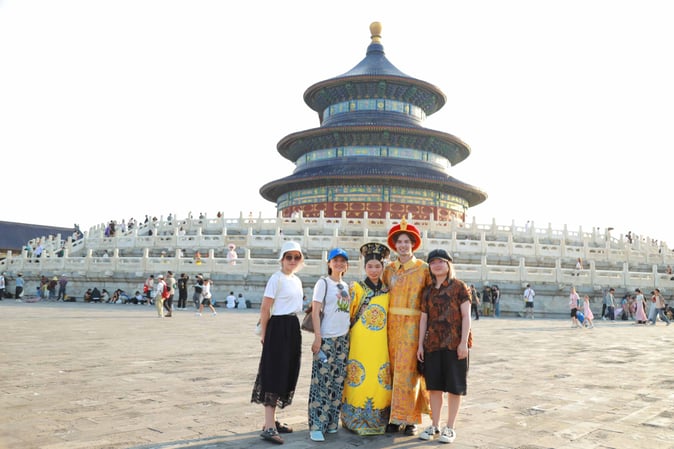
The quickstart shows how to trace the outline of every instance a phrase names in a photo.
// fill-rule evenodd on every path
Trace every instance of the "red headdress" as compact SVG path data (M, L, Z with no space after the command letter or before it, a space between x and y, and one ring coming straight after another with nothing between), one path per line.
M405 233L413 237L414 242L413 244L412 251L416 251L421 245L422 241L420 233L418 229L414 225L408 224L404 216L399 224L394 226L389 230L387 242L390 248L395 248L395 242L397 239L399 234Z

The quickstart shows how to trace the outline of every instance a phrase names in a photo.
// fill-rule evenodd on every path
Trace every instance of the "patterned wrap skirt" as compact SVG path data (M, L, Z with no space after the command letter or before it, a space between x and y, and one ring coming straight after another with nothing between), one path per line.
M321 348L327 357L327 361L313 360L308 409L310 431L318 430L324 432L337 429L340 418L344 385L346 374L347 359L349 351L349 334L340 337L330 338L323 338Z
M299 321L296 315L284 315L280 316L272 316L268 322L258 370L252 394L251 402L279 408L283 408L291 404L296 389L301 363L301 335Z

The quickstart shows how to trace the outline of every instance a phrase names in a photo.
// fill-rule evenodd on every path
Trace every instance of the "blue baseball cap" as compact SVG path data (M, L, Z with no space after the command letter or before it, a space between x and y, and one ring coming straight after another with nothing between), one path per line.
M329 252L328 257L328 262L335 258L336 257L341 256L345 258L348 263L348 259L349 261L348 255L346 251L340 248L334 248Z

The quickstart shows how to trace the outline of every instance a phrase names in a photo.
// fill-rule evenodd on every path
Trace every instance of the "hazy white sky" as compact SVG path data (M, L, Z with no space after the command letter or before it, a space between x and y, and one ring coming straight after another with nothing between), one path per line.
M0 0L0 132L2 220L63 226L79 223L83 229L112 219L206 212L210 214L275 216L275 206L258 195L261 185L290 174L295 166L278 155L275 144L287 134L319 126L318 116L303 103L303 93L310 85L348 71L362 59L370 41L369 24L380 20L386 57L404 73L439 86L449 98L445 107L427 119L424 126L453 134L471 146L471 157L451 169L452 176L487 191L488 201L468 211L479 223L520 224L532 219L537 226L614 227L616 234L632 231L674 244L670 207L670 173L674 147L674 72L672 53L674 38L669 2L663 1L405 1L305 1L39 0Z

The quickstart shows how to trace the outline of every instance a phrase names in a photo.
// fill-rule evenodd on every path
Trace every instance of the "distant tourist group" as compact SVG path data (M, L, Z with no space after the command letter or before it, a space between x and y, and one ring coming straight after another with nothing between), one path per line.
M603 296L600 316L602 320L617 321L615 320L634 321L634 325L655 325L659 319L669 326L674 318L674 310L669 306L658 288L650 291L649 300L639 287L632 293L627 292L619 301L615 297L615 288L608 288ZM590 303L591 299L589 295L585 295L581 298L573 285L570 290L568 305L572 328L594 328L594 315ZM519 315L527 318L534 319L534 298L536 294L531 285L527 284L523 293L524 305L524 311Z

